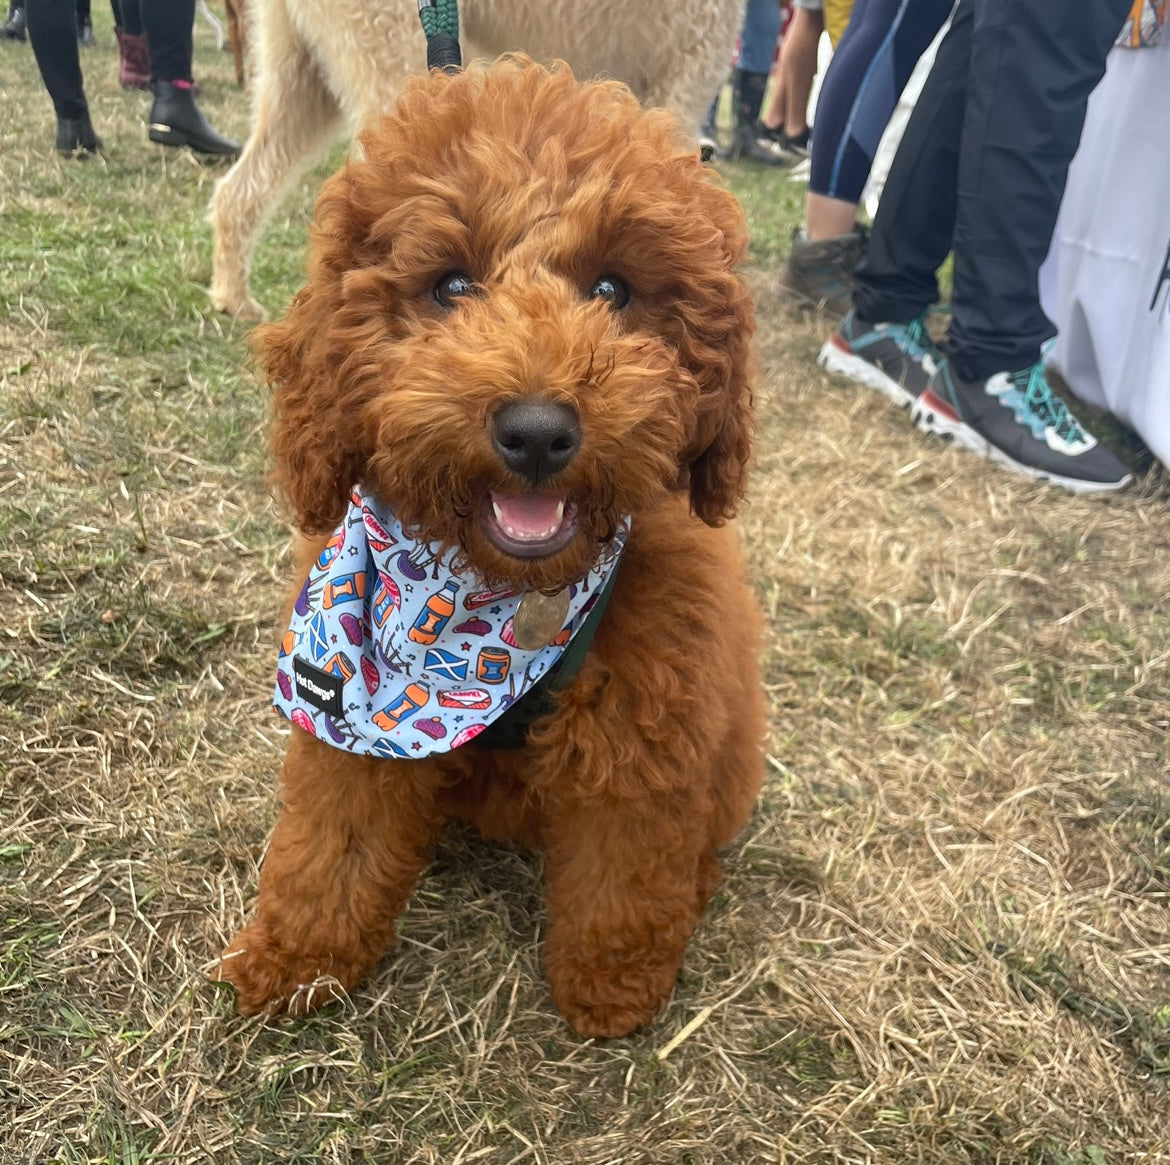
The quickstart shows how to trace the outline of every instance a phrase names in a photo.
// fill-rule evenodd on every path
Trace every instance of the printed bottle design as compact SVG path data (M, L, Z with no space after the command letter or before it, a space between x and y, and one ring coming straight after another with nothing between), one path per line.
M396 698L379 711L372 715L371 720L376 726L384 731L391 731L407 716L421 709L428 699L430 690L428 685L420 683L409 683Z
M422 610L408 631L408 637L411 641L425 645L433 644L437 639L454 612L455 608L455 599L459 590L459 583L454 580L449 580L440 591L430 596Z
M323 591L322 600L322 607L327 610L338 604L358 601L364 597L365 589L365 572L358 572L344 575L328 580Z

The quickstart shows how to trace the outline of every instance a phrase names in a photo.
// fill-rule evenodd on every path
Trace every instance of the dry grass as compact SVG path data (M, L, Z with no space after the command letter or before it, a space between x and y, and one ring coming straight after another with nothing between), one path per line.
M457 834L446 840L378 973L328 1013L294 1023L241 1020L203 971L247 912L272 814L281 726L265 711L284 531L262 488L261 395L244 370L244 332L212 314L204 299L209 247L201 216L214 174L145 146L146 99L114 88L107 13L96 11L104 46L84 56L98 128L115 149L108 164L60 165L51 153L52 120L24 46L0 46L0 153L0 910L0 1162L620 1163L1021 1162L1050 1165L1170 1161L1170 795L1166 747L1170 661L1170 489L1158 469L1120 498L1088 501L1015 479L917 435L880 398L826 378L812 362L825 325L788 315L768 297L767 267L781 250L798 201L775 177L735 173L762 255L760 443L743 534L771 629L766 662L773 724L767 790L690 951L674 1000L650 1029L611 1043L581 1043L553 1013L540 967L541 878L537 860ZM278 307L295 287L311 178L269 231L258 263L261 297ZM242 134L246 111L201 29L202 102L219 127Z

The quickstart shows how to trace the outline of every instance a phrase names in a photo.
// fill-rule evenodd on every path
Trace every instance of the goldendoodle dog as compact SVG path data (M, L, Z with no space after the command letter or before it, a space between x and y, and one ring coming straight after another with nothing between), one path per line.
M290 181L345 129L352 133L391 108L404 80L418 65L417 0L250 0L248 8L253 101L252 127L240 159L217 186L210 211L214 240L211 297L216 307L241 319L261 319L264 313L247 288L250 257L259 228ZM646 103L671 109L696 133L704 113L727 74L734 41L743 17L743 0L676 0L663 4L641 4L620 0L540 0L462 0L460 19L466 58L493 58L506 51L522 50L535 59L564 58L581 78L605 76L626 82Z
M316 207L307 280L284 318L257 331L257 349L273 390L276 475L301 531L274 701L293 726L282 770L283 804L261 872L256 916L228 945L217 973L236 987L240 1009L302 1011L330 998L321 978L348 989L375 966L447 820L471 821L484 835L542 849L549 916L544 960L555 1006L582 1036L618 1036L649 1020L670 996L687 942L720 875L716 851L743 826L761 785L764 714L757 655L761 624L729 519L742 495L751 440L750 297L738 273L746 236L739 207L669 113L647 110L618 82L577 83L570 70L515 57L450 75L437 71L408 83L394 111L362 133L360 148L324 186Z

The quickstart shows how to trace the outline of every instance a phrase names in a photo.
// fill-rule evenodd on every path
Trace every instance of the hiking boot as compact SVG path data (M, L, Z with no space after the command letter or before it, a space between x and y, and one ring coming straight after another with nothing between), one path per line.
M839 317L846 315L852 308L852 293L855 286L854 271L864 254L868 239L867 232L858 224L853 232L817 241L809 240L801 228L794 231L791 249L780 275L780 291L782 295Z
M1050 481L1078 494L1119 490L1132 479L1125 465L1081 426L1061 399L1054 395L1046 379L1043 361L1015 372L998 372L982 380L971 381L961 378L945 357L912 408L912 419L919 429L936 434L1025 477Z
M827 371L843 375L856 382L878 390L902 407L912 405L924 391L945 358L930 336L925 323L927 311L907 323L870 323L860 320L851 309L819 353L818 362Z

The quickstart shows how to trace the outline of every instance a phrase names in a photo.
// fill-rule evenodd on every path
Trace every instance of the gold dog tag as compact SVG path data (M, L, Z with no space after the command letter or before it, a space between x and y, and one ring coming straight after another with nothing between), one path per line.
M536 650L545 646L564 626L569 607L568 589L564 588L552 594L546 594L539 591L526 592L521 598L513 617L512 633L516 643L525 650Z

